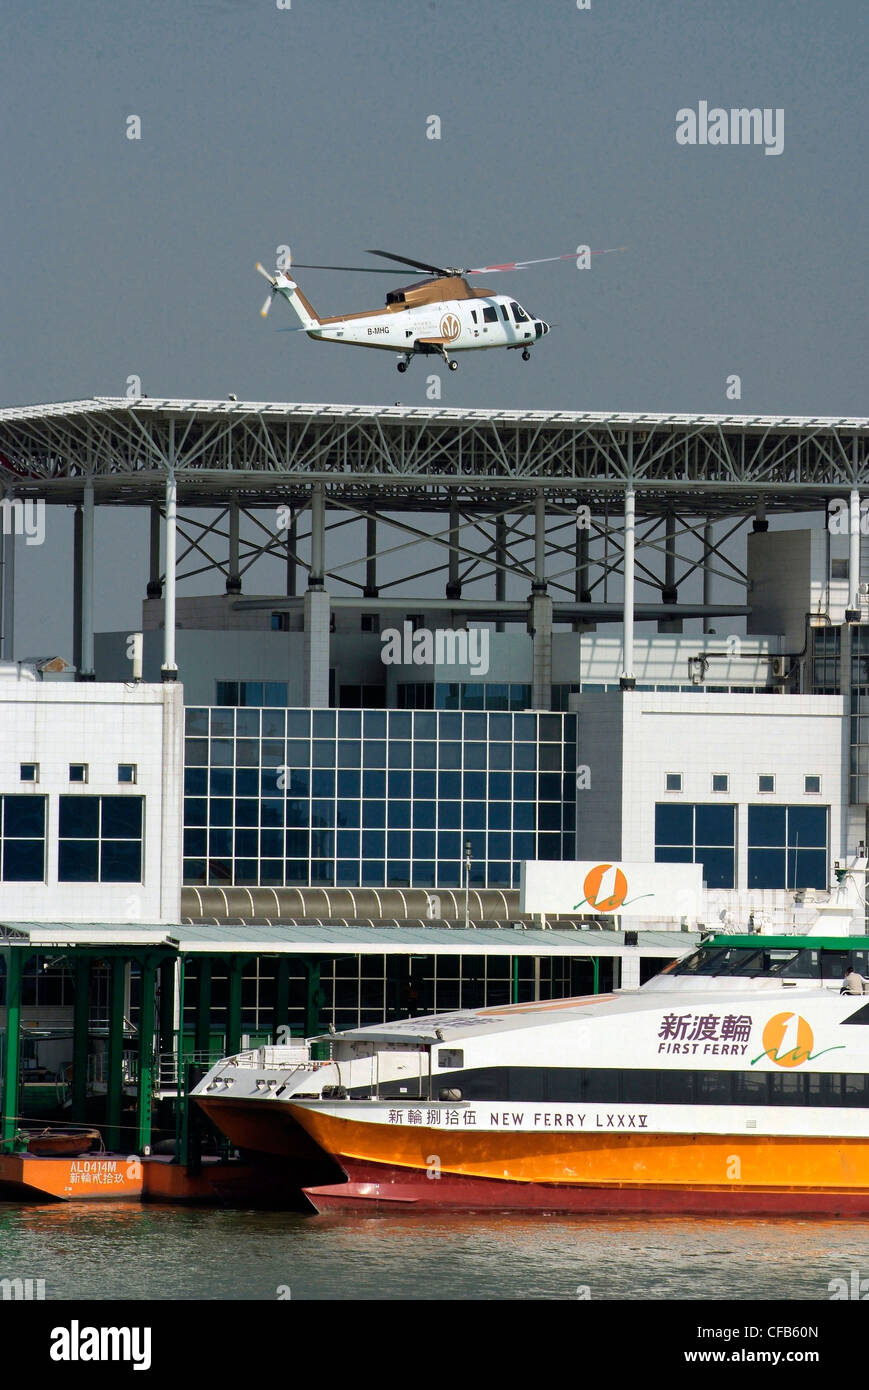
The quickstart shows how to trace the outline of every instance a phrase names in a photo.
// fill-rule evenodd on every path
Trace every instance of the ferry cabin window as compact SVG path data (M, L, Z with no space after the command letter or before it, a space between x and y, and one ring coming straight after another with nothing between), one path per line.
M841 981L847 961L853 961L859 973L866 975L869 970L869 952L824 950L816 948L703 947L684 960L677 963L672 973L682 975L777 976L794 979L822 979L826 981Z
M487 306L483 308L483 319L485 323L493 323L497 322L498 317L496 308L492 306Z

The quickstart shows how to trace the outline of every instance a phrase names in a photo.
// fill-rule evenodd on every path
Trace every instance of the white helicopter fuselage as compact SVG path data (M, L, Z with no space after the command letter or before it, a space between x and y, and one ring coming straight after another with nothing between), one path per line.
M549 324L527 313L513 297L484 291L470 291L463 279L450 277L397 291L388 297L386 308L343 316L320 317L290 276L280 271L272 281L274 290L289 302L310 339L359 346L403 354L406 361L418 354L439 355L448 361L454 353L485 349L521 349L527 357L533 344L549 331ZM437 286L459 289L457 297L441 296ZM404 302L415 297L423 302Z
M494 295L485 299L443 301L436 305L425 305L385 315L381 312L309 329L307 336L325 341L345 342L372 348L408 353L419 349L417 345L429 346L438 352L440 342L452 353L478 349L520 347L532 344L549 329L547 324L535 333L536 322L517 305L521 315L518 321L511 306L517 303L504 296Z

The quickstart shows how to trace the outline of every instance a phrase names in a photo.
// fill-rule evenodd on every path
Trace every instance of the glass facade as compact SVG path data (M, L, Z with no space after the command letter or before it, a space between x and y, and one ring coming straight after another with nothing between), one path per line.
M811 694L839 694L841 690L841 627L819 627L812 629L812 661Z
M241 681L217 681L215 703L221 706L260 707L265 706L286 705L288 692L287 682Z
M709 888L729 889L735 887L736 812L735 805L659 803L655 805L655 861L667 863L702 863L704 881Z
M186 710L184 844L184 882L192 884L454 887L463 886L464 843L471 844L471 886L518 887L520 860L574 858L576 715L559 713L314 709L197 708Z
M748 806L748 887L762 889L826 888L828 884L828 806L766 805Z
M851 627L852 654L851 667L850 714L850 754L849 799L852 804L869 802L869 627L861 625Z

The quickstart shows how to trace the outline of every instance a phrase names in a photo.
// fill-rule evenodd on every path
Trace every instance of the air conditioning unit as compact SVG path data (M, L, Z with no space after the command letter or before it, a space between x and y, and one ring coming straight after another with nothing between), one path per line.
M782 679L786 678L788 674L789 660L787 657L774 657L772 660L772 674L774 679Z

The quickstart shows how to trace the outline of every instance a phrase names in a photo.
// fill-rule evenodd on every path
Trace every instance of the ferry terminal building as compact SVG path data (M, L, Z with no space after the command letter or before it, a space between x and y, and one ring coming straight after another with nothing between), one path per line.
M106 1091L137 1090L139 1123L181 1053L202 1055L260 1040L362 1024L405 1014L637 985L713 927L797 929L831 896L835 863L864 869L869 790L869 566L859 510L866 485L868 420L479 411L99 398L91 401L0 410L0 478L3 484L0 716L0 923L6 1056L23 1079L53 1072L82 1115L97 1072ZM703 865L705 913L690 922L673 902L621 923L582 910L541 924L519 910L520 863L577 859ZM28 505L74 512L74 629L61 660L36 659L14 630L14 563ZM127 633L94 631L95 547L100 505L147 511L149 543L141 614ZM23 1112L7 1081L2 1120L8 1132ZM425 642L425 635L471 630L477 642ZM404 660L383 660L390 631ZM818 525L825 512L848 525Z

